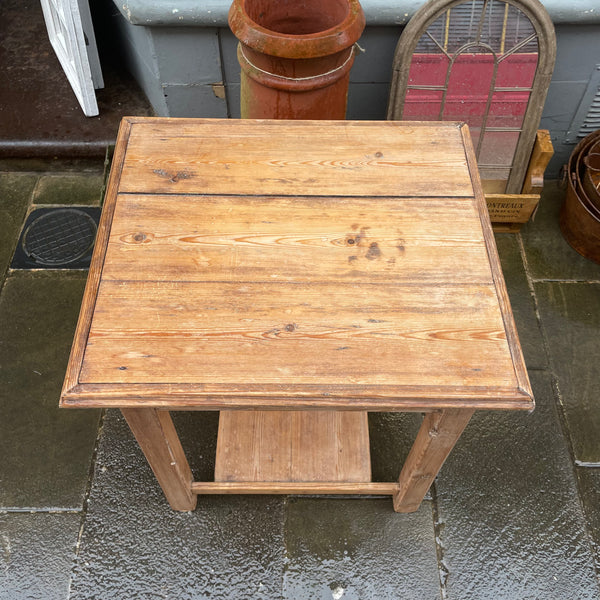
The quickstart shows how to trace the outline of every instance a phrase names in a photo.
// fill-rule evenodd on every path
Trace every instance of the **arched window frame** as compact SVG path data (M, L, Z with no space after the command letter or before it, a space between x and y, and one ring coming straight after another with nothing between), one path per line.
M553 24L543 5L537 0L495 0L513 6L523 12L533 26L538 41L538 61L524 118L506 185L505 194L517 194L521 192L525 175L541 117L554 66L556 54L556 39ZM405 99L408 87L408 80L412 56L421 37L436 20L449 10L471 0L431 0L423 5L410 20L402 33L394 54L393 73L388 106L387 120L402 120Z

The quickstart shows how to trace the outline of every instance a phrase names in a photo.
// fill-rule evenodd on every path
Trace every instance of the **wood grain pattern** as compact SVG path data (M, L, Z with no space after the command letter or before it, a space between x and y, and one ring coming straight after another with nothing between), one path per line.
M106 197L96 237L93 253L73 343L67 368L60 401L61 406L65 404L65 396L78 385L79 375L84 354L94 309L108 242L120 179L121 173L125 159L127 143L131 129L131 121L123 119L120 126L115 146L114 156L106 191Z
M473 156L465 151L464 130L453 125L353 123L216 122L203 120L132 119L121 135L111 187L105 203L105 224L97 251L71 369L61 403L71 406L145 406L191 408L346 408L375 410L467 406L498 408L532 408L531 397L519 361L516 336L489 225L480 215L484 201L479 187ZM140 165L164 139L178 146L168 158L188 165L193 139L207 137L216 157L241 149L257 158L267 152L265 135L272 138L272 160L293 135L326 136L329 162L317 178L332 186L329 169L335 170L336 192L330 199L309 188L302 197L266 196L260 185L255 185L249 197L206 195L225 188L205 186L201 180L178 176L168 194ZM389 186L400 182L372 160L349 169L342 156L381 141L399 147L415 173L430 160L436 142L443 142L453 170L450 187L440 174L428 182L429 197L419 197L415 177L402 179L399 197L376 197L380 178ZM276 164L286 173L284 191L289 195L300 180L296 164L319 159L321 148L312 143L312 150L300 144L289 164ZM467 172L470 195L449 197L446 192ZM255 165L244 175L256 184L262 168ZM366 180L352 179L360 171ZM182 183L190 186L182 196Z
M304 385L259 383L238 385L234 384L219 384L169 383L139 384L117 383L79 384L63 394L62 401L64 407L97 408L119 407L134 408L149 406L161 409L195 411L238 409L265 410L363 410L371 412L388 412L392 411L419 412L450 408L473 408L483 410L532 410L532 399L525 391L502 387L429 385L424 382L414 386L374 385L359 385L349 382L338 385L322 382Z
M126 384L179 383L212 383L225 391L233 384L240 390L249 384L285 384L299 387L312 384L340 385L345 383L361 386L386 385L401 388L421 385L427 372L426 382L433 386L477 386L509 389L516 384L503 330L475 329L464 331L454 329L413 331L378 335L366 331L359 338L353 329L317 332L302 323L294 332L285 331L290 324L283 326L282 330L232 335L212 338L199 332L195 335L159 334L127 338L115 336L91 336L81 374L81 383L122 383Z
M127 161L121 179L120 192L195 194L200 193L254 195L332 195L363 196L366 189L371 196L431 196L431 181L436 181L436 193L443 196L470 196L472 192L465 157L460 146L460 134L456 124L433 125L429 123L322 121L260 121L258 128L255 122L223 120L179 120L175 128L171 122L158 119L134 123L129 140Z
M223 389L232 384L338 384L418 386L427 372L429 385L511 387L513 374L479 220L471 201L448 199L343 199L129 196L118 197L113 228L80 381L84 383L224 383ZM144 223L143 232L118 224ZM459 225L455 233L448 233L448 219ZM118 291L129 289L129 302ZM315 352L324 358L314 362Z
M191 490L192 478L191 471L169 413L149 408L141 409L122 409L122 413L147 459L172 508L181 511L189 511L194 509L196 505L196 494Z
M367 412L311 411L221 411L215 468L215 481L328 482L371 482L371 473Z
M338 280L342 282L399 281L442 283L481 282L488 283L492 281L478 219L471 201L448 199L360 199L354 200L335 198L271 198L130 196L124 194L118 198L114 223L102 279L124 280L211 281L291 281ZM449 232L449 221L457 226Z
M384 495L390 496L396 493L398 489L398 483L381 482L359 483L355 482L349 483L335 481L329 482L320 482L196 482L192 483L192 491L198 494L217 495L240 494L312 494L335 495L365 495L369 496Z
M474 411L470 410L447 410L426 414L416 439L403 467L399 479L399 487L394 496L394 511L399 512L413 512L417 510L443 464L468 423Z
M463 125L461 131L463 136L465 152L468 158L469 169L471 170L473 190L478 207L478 211L488 254L488 258L498 298L499 306L503 320L514 370L517 379L519 391L531 399L530 410L534 410L534 400L516 327L509 300L490 220L485 208L485 199L476 164L475 154L467 125Z

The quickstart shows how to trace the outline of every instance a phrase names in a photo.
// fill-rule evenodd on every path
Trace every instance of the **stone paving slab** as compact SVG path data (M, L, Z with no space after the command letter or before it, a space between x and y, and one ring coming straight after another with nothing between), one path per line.
M13 173L0 173L0 287L5 273L10 263L31 197L32 192L39 177L33 175Z
M421 413L369 413L369 429L372 475L372 481L397 481L402 467L415 439L421 423L423 419Z
M542 198L535 219L522 228L521 235L525 249L529 273L534 280L579 280L583 281L600 280L600 265L584 258L571 248L562 236L559 226L559 213L565 197L565 190L559 187L556 181L549 181L545 184Z
M600 465L600 284L588 284L555 282L535 284L535 291L554 373L557 379L561 402L565 415L576 461L583 465L588 464Z
M599 599L600 593L584 516L579 499L570 455L561 430L549 374L533 370L530 374L537 405L533 414L496 412L476 414L440 473L436 485L442 529L441 538L445 566L448 570L445 599L449 600L473 598L514 600Z
M68 598L70 574L82 515L75 513L0 513L0 600L62 600Z
M578 467L576 471L580 492L587 520L588 528L592 537L596 568L597 571L600 575L600 468L590 468Z
M79 555L75 569L70 598L74 600L129 598L224 599L236 598L276 599L281 597L284 557L283 542L284 498L269 496L201 496L196 511L183 513L174 511L170 508L128 427L118 412L109 410L104 423ZM203 454L211 446L206 435L198 448L187 448L190 455ZM191 431L181 431L189 426L180 417L178 424L182 438L192 440ZM196 436L201 440L213 425L209 424Z
M287 504L285 538L287 555L284 583L284 598L291 600L329 600L333 599L354 600L368 599L387 600L439 600L440 589L431 501L424 502L415 514L398 514L393 512L391 498L379 499L357 499L292 497Z
M518 237L513 234L497 234L495 237L503 271L520 341L527 367L531 369L544 369L547 365L547 359L542 336L536 314L534 299L527 278L521 255Z
M194 411L170 413L179 436L194 477L196 481L213 480L214 472L219 416L218 411L208 412Z
M19 272L6 280L0 299L0 434L0 508L81 508L88 481L90 461L97 433L99 412L94 410L80 411L59 410L58 403L86 277L85 272L67 276Z
M104 183L104 175L102 171L97 173L75 174L53 174L40 177L33 194L33 204L72 205L82 205L99 206L102 199L102 194Z
M129 429L117 411L108 411L102 430L84 530L71 591L71 599L166 596L180 598L343 598L438 598L440 593L431 502L426 501L418 512L407 516L393 513L391 498L361 499L265 496L199 496L198 509L189 513L172 512ZM218 419L217 413L185 412L172 414L196 479L209 479L212 475ZM378 429L411 432L397 442L397 453L406 454L419 419L378 423ZM382 432L379 443L389 438Z

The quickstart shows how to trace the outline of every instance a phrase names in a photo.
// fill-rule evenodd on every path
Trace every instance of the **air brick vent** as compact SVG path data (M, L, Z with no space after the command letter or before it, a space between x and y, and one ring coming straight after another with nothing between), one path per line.
M600 129L600 87L598 87L584 120L577 134L577 138L584 138L589 134L599 129Z

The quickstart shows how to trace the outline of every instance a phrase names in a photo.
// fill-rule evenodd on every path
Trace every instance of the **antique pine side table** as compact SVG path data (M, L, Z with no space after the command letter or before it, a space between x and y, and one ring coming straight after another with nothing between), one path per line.
M144 118L126 118L120 130L100 226L60 406L120 408L174 510L193 510L197 494L263 493L392 495L396 512L415 511L475 409L533 409L533 399L510 308L466 125L454 123L211 120ZM420 411L426 415L397 482L371 482L367 412L372 411ZM220 410L214 481L195 482L169 412L183 410Z

